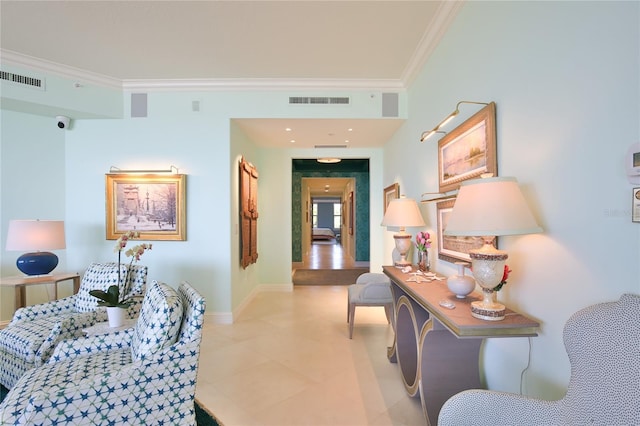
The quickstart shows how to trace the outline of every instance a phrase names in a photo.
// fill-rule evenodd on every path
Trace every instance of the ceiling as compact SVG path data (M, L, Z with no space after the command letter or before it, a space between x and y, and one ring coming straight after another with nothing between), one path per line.
M410 1L189 1L183 0L161 1L16 1L0 0L0 45L3 62L57 69L62 67L67 74L90 74L110 79L125 87L148 84L172 84L197 81L201 83L256 87L340 90L398 91L405 89L420 69L459 9L461 2L424 0ZM259 146L289 148L313 148L317 145L345 145L350 148L381 147L403 123L401 119L326 119L268 120L248 118L237 122Z

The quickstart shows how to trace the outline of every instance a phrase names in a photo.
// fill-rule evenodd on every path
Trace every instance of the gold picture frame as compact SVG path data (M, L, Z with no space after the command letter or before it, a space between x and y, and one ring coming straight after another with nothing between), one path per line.
M185 212L186 174L150 174L122 173L120 174L106 174L106 239L114 240L127 231L138 231L142 240L171 240L182 241L186 240L186 216Z
M483 237L444 236L444 231L448 222L448 218L454 206L455 199L442 201L436 204L437 212L437 220L438 258L453 263L461 261L471 263L471 259L469 254L470 250L481 248L483 245ZM494 246L497 246L498 237L494 238Z
M383 194L383 199L384 203L383 214L386 213L386 210L391 200L399 198L399 184L397 183L393 183L393 184L385 188Z
M458 189L462 181L479 177L485 173L490 173L497 177L496 138L496 103L491 102L456 128L439 140L438 147L439 192L443 193Z

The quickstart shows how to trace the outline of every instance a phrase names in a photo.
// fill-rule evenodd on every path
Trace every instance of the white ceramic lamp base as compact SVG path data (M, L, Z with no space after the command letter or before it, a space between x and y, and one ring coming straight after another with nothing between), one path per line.
M489 290L483 289L483 294L484 298L483 301L475 301L471 303L471 313L473 317L484 320L491 321L499 321L505 318L506 307L502 304L493 301L493 290Z
M394 262L394 265L399 268L401 268L412 265L407 259L407 254L411 246L411 235L403 232L399 232L392 237L394 237L396 249L400 255L400 259Z
M489 321L499 321L505 319L505 306L493 300L493 290L500 282L504 273L504 266L508 256L506 252L495 249L490 243L492 239L485 239L485 244L481 249L475 250L471 250L469 254L472 260L472 267L473 275L479 285L483 290L483 301L475 301L471 303L471 313L473 317Z

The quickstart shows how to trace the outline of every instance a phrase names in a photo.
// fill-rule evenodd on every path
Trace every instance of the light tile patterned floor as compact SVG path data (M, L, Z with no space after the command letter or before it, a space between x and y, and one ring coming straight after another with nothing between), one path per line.
M299 286L292 292L261 292L245 310L238 321L231 325L205 325L196 394L197 398L227 426L272 425L276 426L321 425L333 426L386 425L425 425L419 398L410 398L404 390L398 365L387 361L386 348L392 343L393 333L381 307L357 307L353 339L349 340L346 320L347 286Z

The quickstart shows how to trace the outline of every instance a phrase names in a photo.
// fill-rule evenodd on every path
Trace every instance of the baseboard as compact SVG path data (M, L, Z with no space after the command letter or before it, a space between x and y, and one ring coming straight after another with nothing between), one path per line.
M231 312L219 312L205 313L205 322L213 324L232 324L235 318L238 318L243 311L254 298L261 292L289 292L293 291L293 284L289 283L290 284L262 284L253 289L245 299Z

